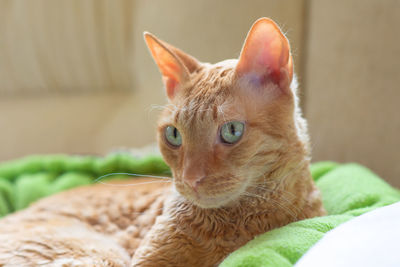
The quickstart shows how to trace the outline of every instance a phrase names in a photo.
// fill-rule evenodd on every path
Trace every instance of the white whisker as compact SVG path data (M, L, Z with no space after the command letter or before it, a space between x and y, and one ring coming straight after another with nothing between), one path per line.
M96 183L106 185L108 186L121 187L134 186L146 184L157 183L169 183L173 181L168 181L164 180L162 181L151 181L138 183L128 184L115 184L102 182L100 181Z
M171 177L161 176L150 175L142 174L126 173L122 173L123 172L119 173L111 173L103 175L94 180L94 182L97 182L103 179L104 178L117 175L130 176L140 177L144 177L160 179L172 179Z
M285 207L283 204L278 201L274 199L270 198L269 199L259 195L253 194L246 192L244 192L244 195L257 198L260 198L267 201L267 202L271 202L276 205L284 211L286 212L296 220L297 220L298 214L294 211L292 211L289 207Z

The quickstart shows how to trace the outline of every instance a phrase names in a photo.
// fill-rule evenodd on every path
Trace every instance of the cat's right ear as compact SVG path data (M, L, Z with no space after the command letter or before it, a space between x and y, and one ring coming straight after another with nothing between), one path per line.
M260 86L264 86L269 82L273 82L281 87L286 87L290 84L293 77L293 68L292 57L290 53L290 47L288 41L275 22L268 18L261 18L255 22L249 32L241 52L240 57L236 69L236 73L238 77L243 77L249 80L254 84Z
M149 49L154 59L160 70L165 87L167 96L169 100L173 100L177 92L183 87L185 83L189 82L189 73L194 70L197 66L197 61L193 58L176 48L160 40L153 35L147 32L144 32L144 38Z

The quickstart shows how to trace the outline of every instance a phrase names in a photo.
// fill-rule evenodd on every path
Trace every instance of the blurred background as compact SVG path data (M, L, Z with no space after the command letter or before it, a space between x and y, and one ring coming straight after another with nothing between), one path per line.
M295 60L295 68L299 77L303 110L308 120L313 144L313 161L330 160L342 162L358 162L367 166L394 185L400 186L400 110L400 0L255 0L243 1L221 0L216 1L152 0L38 0L34 1L14 0L0 0L0 162L31 154L60 153L85 154L104 154L116 148L138 148L155 142L155 122L158 115L157 105L162 105L166 102L159 73L143 42L142 33L146 29L203 61L212 63L225 59L238 57L246 34L253 22L260 17L270 17L280 25L290 40Z

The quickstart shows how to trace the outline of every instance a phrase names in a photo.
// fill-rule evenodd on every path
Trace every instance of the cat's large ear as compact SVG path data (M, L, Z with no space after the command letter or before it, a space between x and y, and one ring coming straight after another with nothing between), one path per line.
M189 81L189 73L193 72L197 68L199 64L197 60L180 50L165 42L160 40L153 35L145 31L144 37L148 47L154 59L157 64L162 75L163 80L166 90L167 97L172 100L178 91L183 85Z
M247 78L252 82L262 86L271 81L282 87L288 87L292 79L293 73L292 56L291 58L289 42L276 24L271 19L265 18L261 18L254 23L248 34L240 55L240 57L236 69L236 75L240 78L242 77Z

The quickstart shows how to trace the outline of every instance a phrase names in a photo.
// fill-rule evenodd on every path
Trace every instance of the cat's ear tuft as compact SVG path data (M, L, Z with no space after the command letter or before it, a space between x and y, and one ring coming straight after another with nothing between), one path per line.
M166 90L167 97L171 100L173 99L177 92L183 85L189 81L189 70L182 61L180 57L185 56L185 54L179 50L168 44L160 40L153 35L147 32L144 32L144 38L147 45L155 61L158 66L161 73ZM177 55L173 50L180 52L183 55ZM192 68L191 62L189 60L189 66Z
M268 18L261 18L254 23L248 34L240 55L236 70L236 74L239 77L247 77L250 81L255 83L258 85L265 85L265 83L271 81L281 87L288 87L292 79L293 71L292 58L290 52L290 47L288 41L275 22Z

